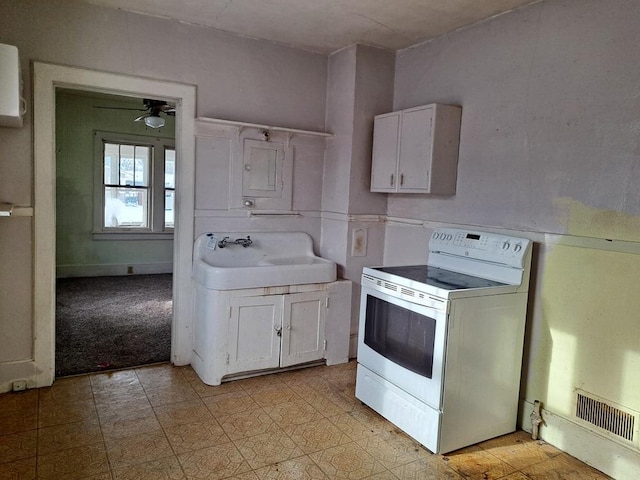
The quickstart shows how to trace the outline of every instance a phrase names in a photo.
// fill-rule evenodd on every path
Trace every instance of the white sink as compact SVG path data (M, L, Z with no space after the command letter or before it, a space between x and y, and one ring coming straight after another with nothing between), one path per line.
M201 234L196 240L194 248L193 279L206 288L216 290L227 290L274 286L332 282L337 278L335 262L314 255L311 236L303 232L225 232ZM251 237L252 244L247 247L237 244L228 244L222 249L218 243L227 236L230 241L246 238Z

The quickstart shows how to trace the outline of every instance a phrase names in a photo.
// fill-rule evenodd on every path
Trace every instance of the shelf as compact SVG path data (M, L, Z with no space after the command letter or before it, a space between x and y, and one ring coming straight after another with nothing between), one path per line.
M15 206L12 204L4 203L0 203L0 217L15 217L19 216L26 217L33 216L33 207L27 207Z
M255 128L264 130L284 132L292 134L309 135L323 137L333 137L333 134L324 132L287 128L268 125L234 121L228 120L203 117L198 117L196 120L203 123L241 128Z

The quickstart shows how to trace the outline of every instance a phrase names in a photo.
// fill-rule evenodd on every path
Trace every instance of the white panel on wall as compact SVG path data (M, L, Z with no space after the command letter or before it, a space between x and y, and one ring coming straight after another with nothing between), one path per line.
M293 186L292 209L296 211L318 211L321 209L322 193L323 184L322 179L324 160L324 140L320 140L316 145L300 144L292 145L291 150L293 153L294 162L293 169Z
M195 203L196 210L211 209L227 209L229 194L229 161L231 153L231 139L216 137L196 137L196 170Z

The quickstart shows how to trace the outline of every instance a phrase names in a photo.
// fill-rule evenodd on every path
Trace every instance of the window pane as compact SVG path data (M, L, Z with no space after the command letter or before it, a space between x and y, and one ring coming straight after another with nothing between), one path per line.
M120 176L118 184L125 186L130 186L134 185L134 146L130 145L120 145Z
M148 193L147 189L119 187L105 187L105 200L104 227L144 228L148 228L148 214L149 210Z
M151 147L137 146L135 147L134 186L142 186L146 187L149 186L149 160Z
M117 144L105 143L104 148L104 183L111 185L118 184L119 174L119 145Z
M165 224L165 228L174 228L174 220L175 190L165 190L165 220L164 218Z
M164 168L165 174L165 180L164 184L165 188L171 188L175 189L175 163L176 157L174 149L170 149L166 148L165 151L165 164Z

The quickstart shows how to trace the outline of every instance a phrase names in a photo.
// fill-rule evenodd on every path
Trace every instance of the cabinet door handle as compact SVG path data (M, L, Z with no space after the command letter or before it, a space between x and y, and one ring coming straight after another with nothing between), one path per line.
M279 338L282 334L282 327L279 325L274 327L275 330L278 337L279 335Z
M404 184L404 174L401 174L400 177L400 186L403 186Z
M394 186L394 174L391 174L390 179L390 186Z

